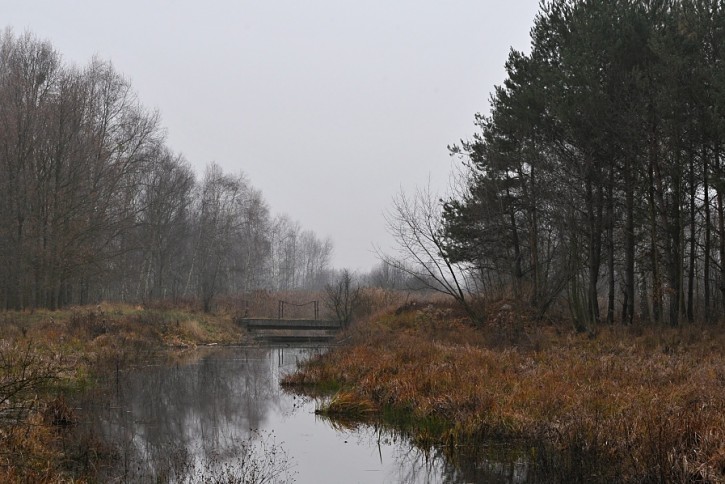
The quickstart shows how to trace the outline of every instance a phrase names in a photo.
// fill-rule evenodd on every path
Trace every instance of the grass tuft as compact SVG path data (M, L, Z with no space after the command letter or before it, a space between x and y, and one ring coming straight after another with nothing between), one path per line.
M334 395L330 401L315 411L316 414L328 416L335 416L345 418L363 419L370 416L376 412L377 408L372 401L368 399L364 399L350 392L340 391Z

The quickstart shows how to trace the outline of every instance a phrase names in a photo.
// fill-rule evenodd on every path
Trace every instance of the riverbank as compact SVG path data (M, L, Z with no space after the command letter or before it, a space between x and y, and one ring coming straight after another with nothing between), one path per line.
M423 446L436 446L454 457L457 452L472 452L478 445L491 439L524 441L530 449L528 458L540 474L559 481L616 482L725 482L725 327L690 326L679 329L655 327L605 327L595 334L578 334L554 325L536 327L505 304L483 329L475 329L454 308L443 305L408 306L374 316L350 329L344 346L315 359L284 381L286 386L309 391L324 389L338 391L321 413L364 418L386 415L412 422L414 439Z
M54 311L39 310L0 313L0 482L83 482L92 476L93 467L101 461L114 459L113 450L96 441L77 441L71 434L77 415L65 396L88 388L99 373L116 371L163 351L183 357L187 350L202 345L240 344L246 340L245 330L234 322L234 312L207 314L190 308L166 307L161 306L153 308L116 304L102 304L97 306L77 307Z

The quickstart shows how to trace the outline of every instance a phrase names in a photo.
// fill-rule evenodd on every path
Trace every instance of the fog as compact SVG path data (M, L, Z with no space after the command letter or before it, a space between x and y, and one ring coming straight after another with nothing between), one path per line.
M333 266L365 270L377 262L373 247L389 247L383 214L395 193L429 183L438 191L445 191L454 163L446 146L474 133L473 114L487 111L489 92L505 78L503 66L510 48L529 51L529 30L538 7L537 0L352 2L342 1L153 1L103 2L99 1L1 1L4 23L18 34L27 30L52 43L67 62L85 65L94 55L113 62L114 67L130 79L143 105L159 110L168 135L168 147L185 155L198 173L212 160L230 173L244 172L276 212L285 213L322 237L331 237L334 244Z

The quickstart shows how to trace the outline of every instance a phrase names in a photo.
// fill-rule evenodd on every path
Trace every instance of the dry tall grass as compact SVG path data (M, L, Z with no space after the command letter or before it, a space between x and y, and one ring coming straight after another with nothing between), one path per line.
M343 388L349 407L351 394L366 402L408 413L420 421L444 421L443 430L422 440L453 448L472 447L488 438L514 438L536 443L542 450L531 457L542 467L553 467L560 478L585 478L597 481L658 482L725 482L725 327L690 327L680 330L653 328L634 330L616 327L602 329L596 337L575 334L555 327L533 328L519 321L506 309L498 318L517 324L515 333L503 330L500 323L483 330L475 330L450 308L427 306L382 314L351 330L350 344L309 363L302 371L287 378L286 385L324 384Z

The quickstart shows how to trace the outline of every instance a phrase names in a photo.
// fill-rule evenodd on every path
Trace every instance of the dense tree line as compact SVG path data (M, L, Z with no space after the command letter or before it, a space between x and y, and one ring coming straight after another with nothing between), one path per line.
M503 85L494 89L491 114L475 118L480 131L471 139L451 148L469 167L464 193L445 201L443 214L445 239L442 252L450 260L472 269L485 290L506 287L542 314L556 301L567 301L577 325L582 329L601 321L653 321L676 325L683 321L722 319L725 301L725 2L718 0L556 0L543 2L531 33L531 53L511 51L506 67L507 77Z
M166 146L158 114L142 107L129 84L109 63L95 60L84 68L65 65L51 45L28 34L17 36L6 30L0 41L0 308L56 307L102 300L146 301L165 298L198 297L207 310L217 294L255 289L290 289L325 286L333 246L283 216L273 217L260 192L243 176L226 175L216 164L209 165L199 181L187 161Z

